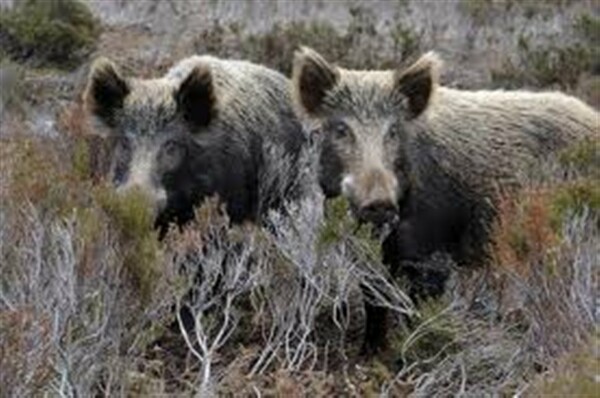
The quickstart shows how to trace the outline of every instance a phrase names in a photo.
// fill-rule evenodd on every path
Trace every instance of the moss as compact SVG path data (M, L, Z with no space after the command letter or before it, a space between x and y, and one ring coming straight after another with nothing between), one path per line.
M0 17L0 38L5 52L14 60L32 62L36 66L43 64L69 68L77 65L91 52L100 32L99 24L86 5L78 0L27 0L17 4L12 10L3 13Z

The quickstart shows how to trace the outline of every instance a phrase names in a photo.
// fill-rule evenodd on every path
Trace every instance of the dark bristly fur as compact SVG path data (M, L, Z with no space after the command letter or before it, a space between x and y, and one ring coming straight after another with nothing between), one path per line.
M278 203L282 198L259 198L260 179L265 167L265 147L275 147L284 156L296 159L304 140L302 128L293 111L289 81L281 74L261 66L241 61L223 60L209 56L192 56L175 65L163 78L148 80L124 78L113 64L105 59L96 60L92 68L85 98L88 108L102 126L107 127L120 143L116 152L113 173L119 189L137 188L146 193L154 207L158 226L163 229L171 222L184 223L194 216L194 206L201 204L205 197L216 195L225 204L232 222L238 223L247 220L256 221L261 211L259 202ZM280 176L279 181L295 181L294 175Z
M295 163L304 143L303 130L292 109L289 81L281 74L261 66L241 61L223 60L208 56L194 56L181 61L162 78L150 80L124 79L115 66L106 59L97 60L92 69L85 98L89 109L103 127L107 127L120 143L115 154L113 177L119 191L141 190L151 203L162 238L171 223L184 224L194 218L196 208L207 198L216 195L225 206L232 223L258 222L265 211L286 199L297 179L297 167L281 168L267 163L275 160L281 163L283 158ZM193 315L185 304L179 314L188 333L194 329ZM281 185L267 192L261 189L268 179ZM178 332L181 326L174 321L170 328ZM268 156L272 150L280 155L277 160ZM203 274L199 268L198 279Z
M319 180L326 197L345 195L361 220L392 224L392 230L383 243L383 259L393 274L398 270L411 281L410 293L413 298L442 294L448 271L441 269L425 270L414 264L425 261L435 252L449 252L459 265L485 263L489 227L495 216L495 200L501 191L518 186L518 174L534 165L536 161L579 139L599 134L598 113L578 100L560 93L545 93L490 91L461 91L438 86L438 70L440 62L435 54L426 54L408 69L393 71L351 71L331 65L311 49L303 48L295 54L293 75L294 97L298 114L324 135L321 151ZM365 348L375 352L385 344L385 309L367 306L367 328ZM330 76L336 77L333 85Z

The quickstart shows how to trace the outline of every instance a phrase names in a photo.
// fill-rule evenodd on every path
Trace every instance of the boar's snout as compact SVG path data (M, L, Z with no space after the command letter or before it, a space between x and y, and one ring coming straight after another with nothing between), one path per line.
M396 221L398 216L398 209L395 203L388 201L376 201L363 206L358 209L358 218L363 222L369 222L377 226L379 226L392 223Z
M350 201L353 206L356 216L361 222L372 223L377 226L394 223L398 217L398 208L397 204L398 194L398 184L395 176L390 172L382 168L375 168L364 172L346 176L342 182L342 192Z

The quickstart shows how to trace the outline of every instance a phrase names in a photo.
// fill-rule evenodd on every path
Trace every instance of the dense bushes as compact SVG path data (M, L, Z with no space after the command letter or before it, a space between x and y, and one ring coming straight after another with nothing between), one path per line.
M22 2L18 2L14 9L3 12L0 16L0 42L3 49L9 57L17 61L27 62L35 66L46 66L50 65L69 68L78 65L93 48L100 32L100 26L85 4L77 0L27 0Z
M491 266L481 271L454 270L446 296L416 308L404 295L405 281L391 279L380 263L379 245L367 229L356 224L343 199L322 205L322 197L313 183L306 199L286 207L286 214L269 213L266 228L248 225L232 227L216 201L198 209L195 220L183 230L174 228L159 243L142 196L119 197L103 178L109 163L110 142L85 136L90 132L77 106L59 114L55 128L63 135L51 139L15 134L19 128L36 128L27 118L39 111L36 105L56 96L54 87L38 97L35 103L18 104L26 77L18 70L3 119L19 118L0 138L0 367L0 384L7 395L137 395L215 393L226 395L372 395L395 396L539 394L560 390L564 395L592 391L597 363L585 350L598 339L593 335L599 275L597 260L600 243L600 152L597 140L570 148L526 182L524 191L502 198L493 237ZM294 22L249 35L237 24L212 26L193 43L196 51L246 58L289 72L293 50L299 44L311 45L344 65L361 68L390 67L421 49L421 34L401 25L391 26L393 51L386 50L368 9L354 8L350 25L341 30L326 22ZM98 31L85 8L73 0L29 1L0 17L0 39L11 58L33 65L72 66L92 48ZM574 27L582 37L581 45L538 47L525 41L502 85L549 84L572 88L574 81L596 69L588 44L597 41L597 18L582 15ZM390 349L370 361L359 355L364 323L362 284L375 293L369 298L392 309ZM184 334L176 316L180 307L190 306L197 331ZM454 267L451 259L438 254L424 265ZM314 176L315 153L307 154L306 174ZM471 17L487 18L483 8ZM584 352L561 358L574 349ZM550 384L539 379L551 375Z
M319 320L356 297L358 279L383 292L388 305L403 313L413 313L409 300L382 275L375 255L360 252L367 247L351 234L352 223L349 215L323 223L319 196L288 208L291 218L274 213L269 216L269 226L276 234L251 226L230 227L228 219L213 201L198 211L195 222L183 230L172 229L162 244L157 240L142 197L119 197L101 180L92 179L88 165L86 142L77 138L55 141L22 137L6 137L3 142L3 183L0 232L2 247L0 253L1 288L0 317L23 333L0 336L1 352L9 352L2 377L14 395L52 393L88 395L97 391L107 393L116 389L149 393L182 392L200 374L199 392L222 390L232 382L233 366L239 367L237 376L251 375L259 383L273 371L313 371L343 354L346 342L343 331L356 322L356 314L339 317L323 335ZM197 330L181 339L181 333L169 334L167 326L175 320L176 309L184 305L191 307ZM246 362L240 363L221 360L236 357L242 346ZM331 346L331 353L323 357L324 346Z
M63 141L14 136L2 138L0 209L0 261L1 283L0 316L12 333L0 336L0 346L4 356L1 376L5 394L12 396L65 393L86 395L125 377L134 357L121 357L125 349L134 354L141 351L137 342L146 332L145 325L150 313L156 315L164 309L161 305L161 279L140 279L148 285L140 285L139 267L151 267L152 263L128 263L130 250L155 235L148 226L127 239L122 238L128 225L122 222L124 215L112 209L102 197L113 192L101 184L94 185L83 168L73 168L80 143L69 144ZM153 295L142 300L140 292L150 291ZM128 198L126 208L131 208L136 203ZM127 214L126 219L134 218L134 214Z
M405 61L416 55L421 48L421 34L413 29L398 22L390 29L389 38L381 38L382 33L377 31L375 17L366 7L356 6L350 9L351 21L345 30L340 29L328 22L322 21L303 22L298 21L284 24L276 24L268 31L249 34L242 24L223 25L218 23L206 30L195 39L193 44L195 52L200 54L207 53L225 57L232 57L246 59L266 65L289 75L291 72L293 53L300 46L309 46L328 56L330 60L346 67L361 69L396 68L399 62Z
M581 14L571 26L577 39L574 43L568 45L562 44L553 44L541 46L526 36L519 37L516 54L506 56L503 65L492 70L492 82L499 86L514 88L519 88L524 86L537 87L558 87L563 90L573 90L582 84L581 79L593 75L597 76L600 72L598 42L599 40L597 30L600 21L597 17L587 14ZM587 84L596 81L592 79Z
M571 186L583 184L598 171L595 161L584 162L581 151L596 159L589 143L563 153L558 164L546 166L541 180L531 180L521 195L509 197L502 203L494 241L494 264L484 272L459 272L453 275L447 296L415 309L402 291L403 281L391 281L379 263L378 245L353 220L344 201L330 202L323 210L318 190L287 208L287 216L271 212L266 229L251 225L232 227L216 201L198 210L195 221L182 230L172 229L163 242L158 242L141 197L120 198L90 170L89 149L79 137L54 141L17 137L3 139L0 268L1 275L0 320L12 330L0 337L2 371L2 382L16 395L52 393L107 394L116 391L141 394L232 392L285 394L292 390L307 394L454 394L515 393L538 381L538 372L553 368L557 358L589 340L592 329L598 237L598 214L593 201L563 199L563 192ZM370 299L392 308L394 329L389 351L367 363L359 354L364 317L359 283L375 292ZM197 331L181 330L174 308L190 307ZM430 262L452 261L441 256Z

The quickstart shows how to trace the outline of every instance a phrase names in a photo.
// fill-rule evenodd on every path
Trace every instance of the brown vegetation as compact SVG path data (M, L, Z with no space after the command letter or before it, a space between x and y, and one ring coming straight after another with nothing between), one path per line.
M314 189L302 202L286 206L288 215L271 213L265 226L231 226L216 202L208 203L186 229L172 229L164 241L158 241L142 197L118 197L106 179L112 142L93 134L79 104L56 104L79 88L71 81L65 91L53 76L16 68L18 76L8 90L1 80L3 112L0 116L0 381L5 396L58 395L188 395L212 391L222 395L313 396L421 396L560 393L584 395L594 391L598 353L590 354L590 344L597 347L596 324L600 235L600 150L596 141L570 149L526 181L524 191L501 199L490 267L480 271L455 271L445 297L416 308L404 295L403 281L392 281L381 266L376 242L349 217L346 202L329 203L324 211L321 194ZM296 44L308 44L351 67L388 67L422 49L422 33L401 25L394 27L396 45L393 54L379 50L383 40L372 15L357 7L346 30L322 22L283 23L261 33L247 34L243 26L216 24L195 40L195 50L254 60L287 71ZM580 47L565 44L538 47L533 39L512 61L514 67L499 72L498 86L556 86L579 92L587 81L590 98L598 95L596 57L590 44L597 42L597 17L584 15L574 23L582 39ZM376 301L392 309L395 328L389 350L374 360L359 356L364 317L359 281L370 285ZM53 118L56 135L42 136L34 120L48 102L60 110ZM184 304L192 306L199 332L185 335L178 324L176 308ZM35 66L45 66L45 51L26 59L9 51L9 58ZM485 23L490 2L482 1L466 12ZM138 60L130 65L144 66L150 76L170 63L148 64ZM84 47L70 66L84 60L93 43L85 39ZM122 37L117 27L102 36L114 41ZM453 263L440 254L429 265ZM126 34L143 44L141 30ZM315 160L307 153L307 174ZM121 43L117 56L131 47Z

